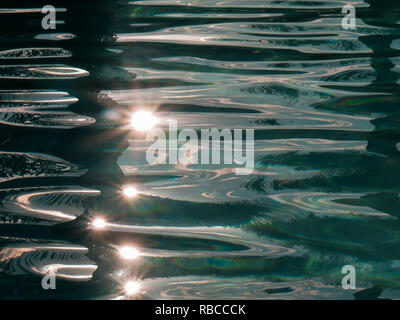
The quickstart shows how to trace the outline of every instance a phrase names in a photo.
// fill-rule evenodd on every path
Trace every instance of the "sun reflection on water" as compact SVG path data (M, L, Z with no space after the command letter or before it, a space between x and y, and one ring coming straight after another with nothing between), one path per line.
M150 129L156 124L158 123L158 120L151 112L147 111L137 111L132 115L131 120L131 124L136 130L141 131L146 131Z
M124 286L126 294L128 295L132 295L136 294L140 290L140 286L138 282L134 281L128 281Z
M103 229L107 224L107 222L102 218L96 218L96 220L95 218L91 224L95 229Z
M137 249L133 247L126 246L119 249L119 252L122 258L129 260L132 260L138 258L140 254L138 250Z
M132 187L128 186L130 187L124 187L122 191L124 195L125 196L129 198L135 197L136 196L138 192L136 188Z

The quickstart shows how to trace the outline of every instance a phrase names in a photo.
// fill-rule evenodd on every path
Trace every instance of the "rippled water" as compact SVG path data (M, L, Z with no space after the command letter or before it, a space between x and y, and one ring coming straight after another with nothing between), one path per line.
M41 7L35 1L1 4L0 21L0 297L4 299L131 299L317 299L400 298L400 151L400 88L400 2L388 1L201 0L89 1L83 3L53 0L59 23L56 30L41 28ZM172 119L182 128L255 129L255 169L251 175L235 175L233 165L151 165L146 162L146 135L133 129L128 122L135 110L150 110L162 126ZM343 5L351 4L357 8L357 29L348 31L341 27ZM357 271L357 290L342 290L342 266L353 265ZM50 269L57 273L57 290L42 290L42 277ZM135 280L139 292L129 296L125 291L127 282Z

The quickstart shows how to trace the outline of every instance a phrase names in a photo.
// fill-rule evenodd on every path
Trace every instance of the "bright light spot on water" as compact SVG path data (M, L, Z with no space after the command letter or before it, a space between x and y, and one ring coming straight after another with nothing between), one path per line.
M137 191L134 187L125 187L123 190L123 194L127 197L132 197L136 196L138 192Z
M140 285L135 281L130 281L125 284L125 290L128 295L132 295L137 293L139 291L140 287Z
M92 226L96 229L103 229L107 224L105 220L101 218L97 218L92 222Z
M119 251L120 255L125 259L132 260L132 259L136 259L139 255L139 253L135 248L131 247L122 247Z
M132 115L131 121L131 125L137 130L141 131L145 131L151 129L158 121L158 120L151 112L145 111L138 111Z

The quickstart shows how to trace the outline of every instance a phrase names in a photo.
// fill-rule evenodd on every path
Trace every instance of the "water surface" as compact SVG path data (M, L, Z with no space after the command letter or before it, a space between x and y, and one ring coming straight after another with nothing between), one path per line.
M1 5L0 14L0 193L0 298L7 299L316 299L398 298L400 294L400 185L399 76L400 64L400 8L397 1L347 1L201 0L87 1L78 5L68 1L53 0L59 23L56 30L41 28L41 6L31 0ZM165 127L170 119L177 121L180 129L254 129L255 169L251 175L235 175L235 165L149 165L145 156L148 145L144 134L134 130L128 121L137 110L150 110L159 121L158 126ZM357 29L344 30L341 25L343 5L352 4L357 10ZM342 290L342 266L353 265L357 271L357 290ZM42 290L41 279L49 269L57 274L57 290ZM134 280L139 291L128 295L125 284Z

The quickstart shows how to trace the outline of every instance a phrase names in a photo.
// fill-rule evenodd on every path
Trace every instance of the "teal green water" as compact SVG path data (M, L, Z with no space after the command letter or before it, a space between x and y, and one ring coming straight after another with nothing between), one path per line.
M0 299L395 299L400 297L400 114L399 110L400 94L400 4L396 1L345 1L201 0L89 1L82 3L54 0L58 24L56 30L42 30L40 6L32 1L4 4L0 10L0 214ZM254 171L249 175L235 175L236 165L150 165L146 159L146 132L135 130L130 120L138 110L150 111L157 120L155 127L166 128L168 121L176 120L180 129L254 129ZM356 6L356 30L342 28L342 8L346 3ZM356 271L356 289L342 289L343 266L352 264ZM44 290L41 285L44 274L52 270L56 275L56 290Z

